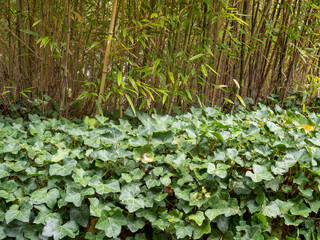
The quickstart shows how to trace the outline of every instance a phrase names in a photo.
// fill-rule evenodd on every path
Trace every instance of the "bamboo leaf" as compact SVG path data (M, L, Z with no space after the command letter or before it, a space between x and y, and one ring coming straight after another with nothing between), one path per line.
M208 73L205 66L202 64L201 65L201 70L204 76L208 76Z
M197 59L205 55L201 53L199 54L198 54L190 58L189 61L192 61Z
M169 77L172 83L175 83L175 80L172 72L168 72Z
M235 79L233 79L233 80L236 85L239 90L240 88L240 86L237 80Z
M103 115L103 111L101 105L98 101L99 100L94 101L96 102L96 105L99 112L102 117Z
M25 33L31 35L38 37L39 37L41 36L37 33L26 29L20 29L20 31Z
M37 20L37 21L33 23L32 27L34 27L42 21L43 20Z
M136 113L134 105L130 97L126 94L125 96L127 99L131 107L134 114L135 116L136 114Z
M246 105L244 101L240 95L236 94L236 96L244 107L246 107Z
M217 75L220 76L218 73L218 72L215 71L212 67L207 64L205 64L209 69Z
M118 86L120 86L124 88L125 87L125 83L123 78L122 73L120 70L117 75L117 80Z
M224 98L226 101L232 104L234 104L230 99L226 98Z

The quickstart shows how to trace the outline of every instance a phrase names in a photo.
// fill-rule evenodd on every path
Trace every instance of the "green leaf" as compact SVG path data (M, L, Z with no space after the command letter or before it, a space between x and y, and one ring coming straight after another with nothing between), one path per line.
M178 239L182 239L186 237L186 236L191 237L193 232L193 228L194 229L191 225L185 225L184 221L180 221L180 222L174 225L174 227L176 230L176 235Z
M120 185L118 180L112 179L107 180L106 183L101 182L101 181L98 176L95 176L90 180L89 185L90 186L94 188L98 194L104 194L120 192Z
M86 187L91 179L91 177L86 174L88 173L81 168L80 169L76 169L73 174L72 177L77 184L78 182L81 186Z
M122 188L121 193L119 198L121 201L121 203L125 204L127 208L130 213L134 212L140 209L145 207L145 202L141 199L139 197L140 190L139 185L131 183L126 185Z
M222 163L218 163L216 167L213 163L209 163L208 166L207 172L210 174L216 175L221 178L225 178L227 175L227 168L228 170L231 166Z
M111 211L111 209L110 204L107 204L96 198L89 198L90 204L90 213L91 215L96 217L100 217L103 210L110 211ZM111 205L112 207L112 204Z
M167 175L163 176L160 178L161 185L162 184L165 186L167 186L171 184L171 180L169 176Z
M294 204L290 202L282 201L278 199L277 198L274 202L276 203L280 210L281 215L283 215L289 212L289 211L292 207Z
M201 70L204 76L208 76L208 73L206 68L205 65L201 64Z
M272 174L266 169L267 168L256 164L253 164L253 173L249 171L246 172L246 176L250 177L254 182L260 182L264 180L272 180L273 178Z
M155 187L160 186L160 184L161 184L159 180L151 176L150 176L146 178L145 179L147 188L149 189Z
M194 229L193 236L194 239L199 239L205 234L209 234L211 231L211 227L209 219L206 219L201 226L199 226L196 224L193 225Z
M125 94L125 96L127 99L134 114L135 116L136 114L136 113L134 105L129 95L127 94Z
M49 217L49 218L46 219L46 224L42 232L43 236L48 237L53 237L54 240L62 239L66 237L75 238L75 237L78 233L78 227L75 221L70 221L62 225L60 225L61 223L59 220L59 219Z
M125 87L125 83L123 78L122 73L120 70L117 75L117 80L118 86L122 86L124 88Z
M127 224L127 220L126 219L123 215L120 210L116 210L115 212L111 212L104 210L103 209L101 216L96 224L96 228L104 231L106 236L111 238L115 238L118 237L121 231L121 227Z
M80 189L79 188L71 187L67 186L67 188L65 198L64 200L67 202L72 202L76 207L80 207L83 199L81 195Z
M153 133L152 138L153 139L151 139L153 143L159 144L163 144L172 143L174 139L174 136L172 132L171 131L168 131L164 132L157 132Z
M27 29L20 29L20 31L25 33L31 35L38 37L40 37L40 35L39 34L34 32Z
M53 208L57 201L57 200L60 196L59 191L55 188L48 190L45 186L45 188L40 189L33 192L32 193L30 197L30 201L34 204L41 204L45 203L49 208Z
M5 219L7 224L16 219L22 222L29 222L32 206L28 201L24 200L20 199L22 200L19 200L19 205L15 204L11 205L9 209L5 214Z
M270 202L267 206L264 206L262 210L262 214L263 214L268 217L273 218L275 218L281 214L280 210L277 204L273 201L274 202Z
M10 176L10 166L9 164L1 163L0 166L0 180L1 178L5 178L9 176Z
M133 214L129 214L127 217L127 226L132 233L136 232L140 229L141 229L145 226L145 222L143 218L135 218Z
M46 206L42 204L42 205L35 206L36 209L39 210L39 211L34 221L34 223L39 224L45 225L45 222L49 217L54 218L60 219L61 218L58 212L52 212L52 210L47 208Z
M105 239L105 235L104 231L100 231L96 234L95 234L91 232L87 232L85 236L85 239L94 240L101 240Z
M294 215L299 215L307 218L312 211L305 205L307 204L301 203L299 204L294 204L292 208L291 207L290 212Z
M240 95L236 94L235 93L236 96L244 107L246 107L246 105L244 101Z
M69 155L69 151L66 149L58 149L57 153L53 155L51 161L54 162L58 162L62 160Z
M66 176L71 174L77 164L77 161L73 159L66 159L66 162L65 160L61 166L59 163L57 163L50 165L49 172L50 175L52 176L56 175L61 176Z
M200 226L201 226L205 218L203 212L201 211L199 211L195 214L193 214L189 216L190 221L191 220L193 220Z
M83 204L80 208L71 208L70 213L70 220L72 220L76 222L78 224L83 227L87 227L87 226L89 222L90 215L90 211L88 206Z
M201 53L199 54L198 54L190 58L189 61L192 61L197 59L205 55Z

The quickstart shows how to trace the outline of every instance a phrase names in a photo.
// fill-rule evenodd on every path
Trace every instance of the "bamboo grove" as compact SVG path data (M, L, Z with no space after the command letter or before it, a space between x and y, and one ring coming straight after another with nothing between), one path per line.
M63 114L90 114L106 109L110 111L117 109L122 116L122 110L130 106L134 109L160 110L170 114L174 108L186 109L193 104L208 106L228 104L249 97L257 100L275 93L280 94L282 100L289 96L291 89L297 89L305 83L318 81L320 74L320 2L316 0L186 0L139 1L132 0L1 0L0 12L0 92L2 101L9 103L37 99L58 103Z

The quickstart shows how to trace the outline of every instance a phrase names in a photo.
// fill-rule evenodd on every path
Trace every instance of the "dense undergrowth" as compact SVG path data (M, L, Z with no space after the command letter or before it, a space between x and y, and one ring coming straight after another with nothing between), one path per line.
M118 239L309 239L320 238L319 218L320 148L319 116L315 113L301 113L295 110L284 110L277 105L272 109L260 104L255 110L250 111L240 106L234 114L224 114L217 108L191 108L191 112L174 116L138 113L135 118L129 110L124 120L114 121L102 116L72 120L40 117L30 113L27 119L0 116L0 239Z

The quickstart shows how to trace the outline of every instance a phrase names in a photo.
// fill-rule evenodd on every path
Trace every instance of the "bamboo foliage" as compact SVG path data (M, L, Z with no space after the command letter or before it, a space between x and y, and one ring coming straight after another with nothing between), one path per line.
M1 9L0 26L0 76L1 101L8 103L37 99L44 101L47 95L53 99L49 104L60 102L60 109L65 109L63 115L77 115L116 110L122 117L122 111L128 107L135 109L145 108L151 111L161 111L169 113L178 109L185 110L192 105L227 105L242 98L251 97L257 100L273 93L279 93L283 101L293 88L299 89L307 80L319 76L320 69L319 12L320 4L311 0L294 0L268 1L246 0L237 1L231 0L222 1L210 0L155 0L148 2L132 0L97 0L90 1L70 0L45 1L31 0L5 0ZM41 109L47 110L44 104Z

